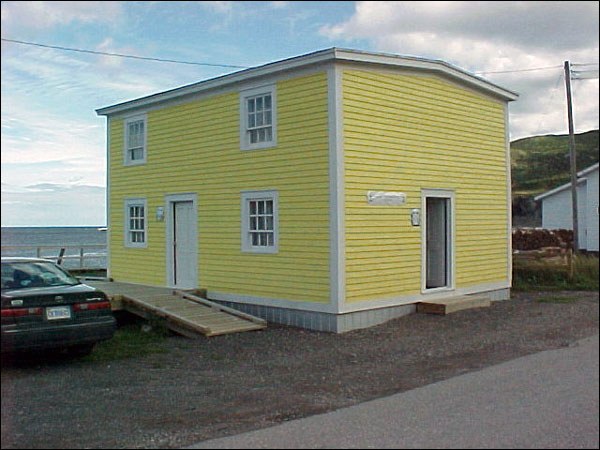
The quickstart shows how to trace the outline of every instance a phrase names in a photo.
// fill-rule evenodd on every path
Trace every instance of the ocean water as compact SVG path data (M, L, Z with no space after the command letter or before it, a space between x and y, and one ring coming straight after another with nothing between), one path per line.
M1 227L1 236L2 256L26 256L37 257L39 248L41 258L57 259L61 248L66 248L63 266L67 268L106 268L107 264L106 252L107 248L107 233L105 229L98 227ZM80 249L83 245L84 251L83 265L80 267Z

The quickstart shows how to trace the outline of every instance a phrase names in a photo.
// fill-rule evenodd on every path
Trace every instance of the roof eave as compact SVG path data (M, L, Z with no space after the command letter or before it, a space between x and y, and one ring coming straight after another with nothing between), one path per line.
M96 114L106 116L146 107L177 98L192 95L267 75L291 70L301 67L335 61L340 61L382 65L438 73L477 88L504 101L513 101L518 98L518 94L514 92L493 84L485 80L442 61L436 60L379 53L372 53L338 48L333 48L319 51L255 67L154 94L144 97L97 109Z

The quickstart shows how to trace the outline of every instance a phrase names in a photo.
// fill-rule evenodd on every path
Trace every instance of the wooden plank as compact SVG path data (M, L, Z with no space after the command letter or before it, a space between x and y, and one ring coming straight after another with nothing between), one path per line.
M436 314L446 315L454 312L466 309L471 309L485 307L489 307L491 303L490 298L478 296L462 296L460 297L454 297L430 300L417 303L417 313Z
M212 308L217 309L242 318L256 323L266 325L267 323L265 320L242 312L210 301L206 299L201 298L185 292L176 290L175 293L187 299L203 304Z
M191 294L166 288L152 287L125 283L99 282L94 284L108 295L111 300L111 306L124 309L147 319L156 318L165 320L167 327L171 330L188 337L196 338L200 335L209 336L237 332L263 329L268 324L264 320L221 305Z
M176 316L169 314L165 311L161 309L156 307L150 303L139 299L131 298L127 296L123 296L124 303L128 305L132 304L145 310L150 313L155 315L161 318L170 318L175 321L176 321L178 325L182 325L186 328L198 331L205 334L210 334L211 332L210 328Z

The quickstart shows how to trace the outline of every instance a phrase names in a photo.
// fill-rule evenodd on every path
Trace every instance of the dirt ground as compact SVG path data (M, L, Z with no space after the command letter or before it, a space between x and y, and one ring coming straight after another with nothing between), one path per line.
M532 353L562 347L599 332L598 292L514 293L512 300L494 303L488 308L458 312L447 316L411 315L379 326L338 335L272 325L265 330L196 340L173 335L167 339L168 352L106 363L91 363L80 360L61 360L2 366L1 448L170 448L187 446L202 440L234 434L344 407L368 400L404 391ZM550 303L535 300L547 296L577 298L573 302Z

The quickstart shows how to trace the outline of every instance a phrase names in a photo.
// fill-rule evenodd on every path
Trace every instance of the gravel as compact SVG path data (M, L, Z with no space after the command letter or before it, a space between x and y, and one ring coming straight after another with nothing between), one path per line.
M352 405L364 401L404 391L539 351L567 346L577 340L597 334L599 330L598 292L514 293L511 300L493 303L491 307L457 312L447 316L410 315L379 326L338 335L272 325L265 330L193 340L172 334L166 341L168 352L102 363L61 359L39 360L16 364L3 362L1 375L2 387L1 436L2 448L169 448L188 446L199 441L243 432ZM546 297L573 298L571 302L537 302Z

